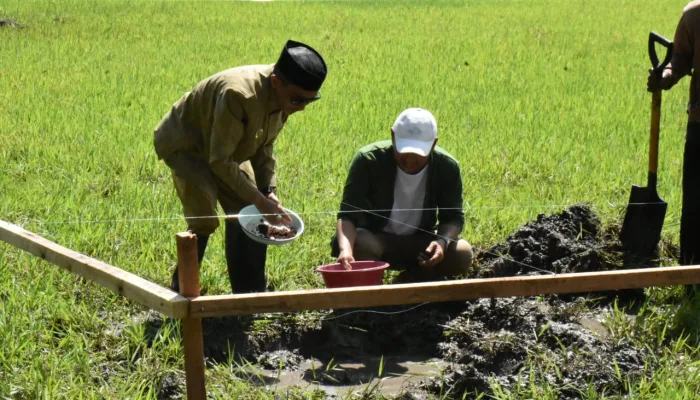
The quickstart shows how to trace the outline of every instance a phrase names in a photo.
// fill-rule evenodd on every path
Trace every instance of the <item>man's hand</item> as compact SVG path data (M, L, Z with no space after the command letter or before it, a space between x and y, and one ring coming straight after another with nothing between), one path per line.
M291 218L285 211L280 202L274 194L270 193L267 197L261 195L256 199L255 206L269 223L275 225L283 225L288 226L292 223Z
M672 71L668 69L665 69L662 74L662 77L660 78L655 74L653 73L653 69L650 69L648 78L647 87L648 92L656 92L662 90L668 90L671 86Z
M345 270L350 270L353 268L352 267L350 263L355 261L352 251L341 251L337 259L337 262L343 266Z
M267 199L277 204L281 204L281 203L274 193L273 194L272 192L267 195Z
M441 262L444 258L446 243L444 239L439 238L431 242L424 252L419 255L418 262L420 266L425 267L433 267Z

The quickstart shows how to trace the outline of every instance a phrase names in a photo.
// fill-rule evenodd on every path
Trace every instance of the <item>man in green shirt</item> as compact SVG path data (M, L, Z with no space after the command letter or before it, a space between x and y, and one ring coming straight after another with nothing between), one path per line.
M393 140L373 143L360 149L351 163L338 216L336 234L331 242L332 254L347 269L351 268L350 263L357 260L381 260L390 263L392 268L406 270L407 280L433 280L466 275L473 259L473 251L468 242L458 238L463 228L464 222L461 173L457 161L437 144L437 123L429 111L418 108L410 108L400 113L391 130Z
M286 44L277 62L272 65L249 65L225 70L203 80L176 102L154 130L154 144L157 155L171 170L174 184L188 222L188 230L197 235L200 264L203 257L209 237L218 228L217 202L227 215L237 214L243 206L254 204L273 223L289 224L290 220L276 195L275 160L273 154L274 142L290 115L303 109L310 103L320 98L319 90L327 74L326 64L318 52L305 44L289 40ZM265 271L266 246L253 241L244 234L236 217L226 220L225 245L228 273L233 293L266 291ZM175 269L170 287L174 290L179 291L179 280Z

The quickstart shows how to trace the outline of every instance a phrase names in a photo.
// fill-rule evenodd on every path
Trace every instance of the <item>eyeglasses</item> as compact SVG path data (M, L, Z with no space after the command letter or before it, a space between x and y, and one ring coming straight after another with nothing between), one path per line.
M315 101L319 100L322 96L318 93L315 97L311 98L299 97L291 98L290 100L291 104L296 105L306 105Z

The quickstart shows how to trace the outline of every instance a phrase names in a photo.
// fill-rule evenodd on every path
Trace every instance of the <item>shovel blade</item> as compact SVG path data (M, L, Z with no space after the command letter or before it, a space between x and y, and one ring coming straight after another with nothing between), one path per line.
M631 191L629 202L626 212L620 235L620 239L626 252L642 257L649 257L653 256L660 238L667 208L667 204L664 200L660 198L655 188L641 187L634 185Z

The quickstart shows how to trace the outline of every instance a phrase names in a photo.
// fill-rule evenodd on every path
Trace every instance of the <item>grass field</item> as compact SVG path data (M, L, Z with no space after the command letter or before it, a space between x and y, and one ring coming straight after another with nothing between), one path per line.
M288 37L313 45L324 55L330 69L321 100L290 119L277 143L279 193L284 205L302 214L308 229L295 244L269 250L267 272L277 290L318 287L323 284L312 268L330 261L328 242L332 234L347 167L356 148L388 137L390 125L404 108L418 106L432 110L438 121L440 142L462 165L467 222L463 237L480 248L494 244L539 213L554 212L577 202L590 202L607 224L618 220L633 184L646 184L650 97L646 90L647 36L651 29L671 38L685 2L552 0L230 2L218 1L172 1L4 0L0 5L0 20L12 19L25 27L0 26L0 219L18 224L53 241L165 285L170 267L174 261L174 234L186 228L167 168L152 152L152 130L172 103L204 77L231 66L274 62ZM147 348L138 320L144 309L0 243L0 398L155 398L162 376L173 371L182 375L183 363L177 333L166 330ZM663 235L677 243L680 212L682 154L688 79L664 94L659 173L661 196L670 203ZM648 396L682 396L685 390L699 387L700 377L670 353L658 378ZM228 292L221 230L213 237L203 266L202 284L208 295ZM230 365L210 368L210 390L217 399L265 395L232 378ZM629 393L634 394L647 382L631 385ZM672 295L659 290L659 299Z

